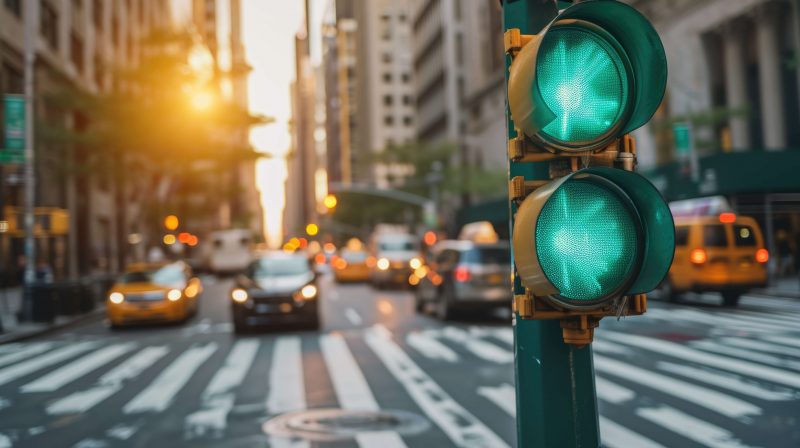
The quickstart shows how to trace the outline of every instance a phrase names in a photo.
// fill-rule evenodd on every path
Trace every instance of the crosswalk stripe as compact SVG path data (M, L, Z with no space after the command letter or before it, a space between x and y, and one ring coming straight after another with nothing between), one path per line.
M606 341L599 338L599 335L597 335L591 345L593 352L597 352L614 354L619 355L627 355L631 354L631 350L628 347Z
M48 350L52 347L51 343L36 343L4 355L0 357L0 366L4 366L41 353Z
M746 314L741 311L733 312L725 313L724 315L736 318L748 324L754 323L757 324L763 324L770 325L775 330L789 330L787 331L797 330L800 321L792 321L783 319L775 315L766 315L758 316ZM716 315L721 313L713 313Z
M509 447L504 441L472 414L456 402L393 341L389 332L382 325L371 328L365 332L365 341L394 377L398 380L415 402L425 413L450 439L455 445L463 447L489 447L498 448Z
M596 390L597 397L604 401L616 404L624 403L631 400L635 397L635 393L629 389L619 385L599 376L595 376Z
M516 403L515 388L508 383L504 383L496 387L479 387L477 390L478 395L485 397L509 415L514 418L516 417Z
M694 441L710 448L748 448L729 431L699 419L668 406L661 406L657 407L637 409L636 414L645 419Z
M787 360L771 355L755 352L751 350L738 348L719 344L713 341L707 340L701 341L694 341L690 344L694 347L704 350L757 362L767 365L771 365L777 367L786 368L800 371L800 362Z
M306 409L306 404L302 358L301 341L299 337L293 336L285 336L277 339L274 347L269 378L269 391L266 403L267 412L271 415L276 415L288 412ZM310 448L310 443L305 440L295 440L283 437L271 436L269 441L272 448Z
M726 317L719 314L714 315L687 309L679 309L671 311L672 319L682 319L708 326L734 326L738 328L744 328L750 330L757 330L773 332L777 328L773 325L742 321L739 319L731 317Z
M744 381L737 375L733 375L729 373L720 371L710 371L673 363L661 361L657 363L657 369L679 375L697 381L702 382L733 391L741 394L768 401L782 401L796 399L798 396L788 391L777 391L770 389L764 388L756 384Z
M217 349L217 343L211 342L204 345L197 345L190 348L182 354L171 364L149 385L123 407L123 413L128 414L147 412L162 412L171 404L175 396L186 384L194 373Z
M484 360L500 364L510 363L514 361L514 356L512 351L470 335L468 332L456 327L448 326L442 331L442 335L446 338L452 341L460 344L467 350L476 356Z
M43 392L50 392L55 391L65 385L78 379L84 375L112 361L133 349L135 345L132 343L125 343L123 344L114 344L100 349L87 355L40 378L21 387L22 393Z
M761 320L767 320L769 323L777 320L785 323L792 324L800 324L800 318L795 317L795 315L788 315L780 313L766 313L754 311L746 310L737 310L736 314L750 317Z
M20 343L9 343L1 345L0 346L0 354L3 354L11 352L15 352L22 349L22 348L26 346Z
M800 348L800 341L795 338L779 336L772 336L768 337L764 337L763 339L780 344L787 345L787 346Z
M323 356L330 375L337 398L341 407L346 410L378 411L380 408L371 391L362 372L343 338L340 334L327 334L319 338ZM372 446L391 447L405 447L406 445L397 433L392 431L381 431L371 433L357 434L356 439L359 445L365 448Z
M744 348L782 355L796 357L800 358L800 349L795 349L780 345L756 340L733 337L726 337L724 338L720 338L720 341L726 344Z
M599 423L601 434L601 446L609 448L664 448L663 446L624 427L612 421L605 417L599 416Z
M46 408L47 414L56 415L78 413L83 413L89 410L115 393L122 389L123 382L134 378L164 356L168 351L167 346L151 346L143 349L102 376L96 385L86 390L76 392L54 402Z
M256 339L238 340L221 367L216 373L209 384L203 392L201 409L187 416L185 420L185 433L187 437L201 436L210 433L217 437L221 437L227 425L227 417L235 403L235 389L241 384L251 367L261 343Z
M486 337L488 336L493 337L513 347L514 339L512 328L506 327L499 327L477 326L474 325L469 327L470 334L476 337Z
M438 360L442 360L447 362L454 363L459 361L459 355L426 332L412 332L406 335L406 343L429 359Z
M795 373L736 359L726 357L704 352L675 343L642 336L606 331L604 337L618 342L705 365L719 368L741 374L789 386L800 389L800 376Z
M3 385L36 371L49 366L70 358L93 348L97 345L92 342L82 342L63 347L32 359L5 368L0 371L0 385Z
M596 355L594 359L594 364L596 369L610 375L625 379L629 381L637 383L665 394L680 398L684 400L726 416L733 418L741 419L756 415L761 415L763 412L761 408L750 403L728 395L650 371L602 356Z

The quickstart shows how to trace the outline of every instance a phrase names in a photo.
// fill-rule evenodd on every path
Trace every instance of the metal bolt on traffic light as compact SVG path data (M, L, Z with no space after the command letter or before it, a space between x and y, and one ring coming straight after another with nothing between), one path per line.
M641 315L647 310L646 293L656 288L667 273L674 253L674 226L669 208L655 187L645 178L632 172L636 161L635 141L627 134L648 122L663 98L666 84L666 57L660 39L650 23L632 7L615 1L595 0L574 4L557 14L537 35L525 35L515 28L508 28L503 39L511 61L508 77L508 104L516 135L507 142L511 165L532 162L548 162L549 180L527 180L521 176L511 177L509 195L514 213L512 235L516 272L515 309L520 319L560 319L564 342L580 347L592 342L594 329L603 316Z

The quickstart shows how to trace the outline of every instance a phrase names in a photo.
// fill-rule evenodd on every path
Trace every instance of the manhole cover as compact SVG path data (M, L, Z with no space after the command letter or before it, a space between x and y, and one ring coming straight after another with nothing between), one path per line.
M265 422L262 428L265 433L269 435L284 437L293 437L322 442L346 440L352 439L359 433L386 431L393 431L403 435L412 435L425 431L431 425L426 419L410 412L394 410L370 411L352 411L340 409L318 409L287 413L277 416Z

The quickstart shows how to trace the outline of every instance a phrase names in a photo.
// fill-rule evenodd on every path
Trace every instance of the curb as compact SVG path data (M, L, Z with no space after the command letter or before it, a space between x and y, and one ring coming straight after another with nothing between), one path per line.
M0 344L22 341L51 333L82 323L91 321L102 318L105 314L105 307L100 306L95 309L85 314L80 315L68 320L59 323L46 326L42 328L18 333L12 333L6 334L0 333Z

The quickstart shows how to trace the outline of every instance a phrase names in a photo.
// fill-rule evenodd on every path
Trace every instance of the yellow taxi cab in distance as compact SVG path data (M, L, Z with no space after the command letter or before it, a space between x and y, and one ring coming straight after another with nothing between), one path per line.
M363 250L342 249L339 254L333 257L331 261L331 265L334 273L334 277L337 282L365 282L369 280L370 276L370 264L374 264L374 260L371 260L367 253Z
M201 280L193 276L188 265L182 262L165 264L136 264L129 266L125 273L119 277L108 293L106 302L107 314L113 328L128 324L148 322L174 322L183 321L196 314L198 307L198 297L202 292Z
M681 292L720 292L725 306L736 306L741 295L751 289L765 286L767 277L766 264L769 258L759 224L752 218L728 212L715 216L675 217L676 244L674 260L668 275L662 285L661 294L673 302Z

